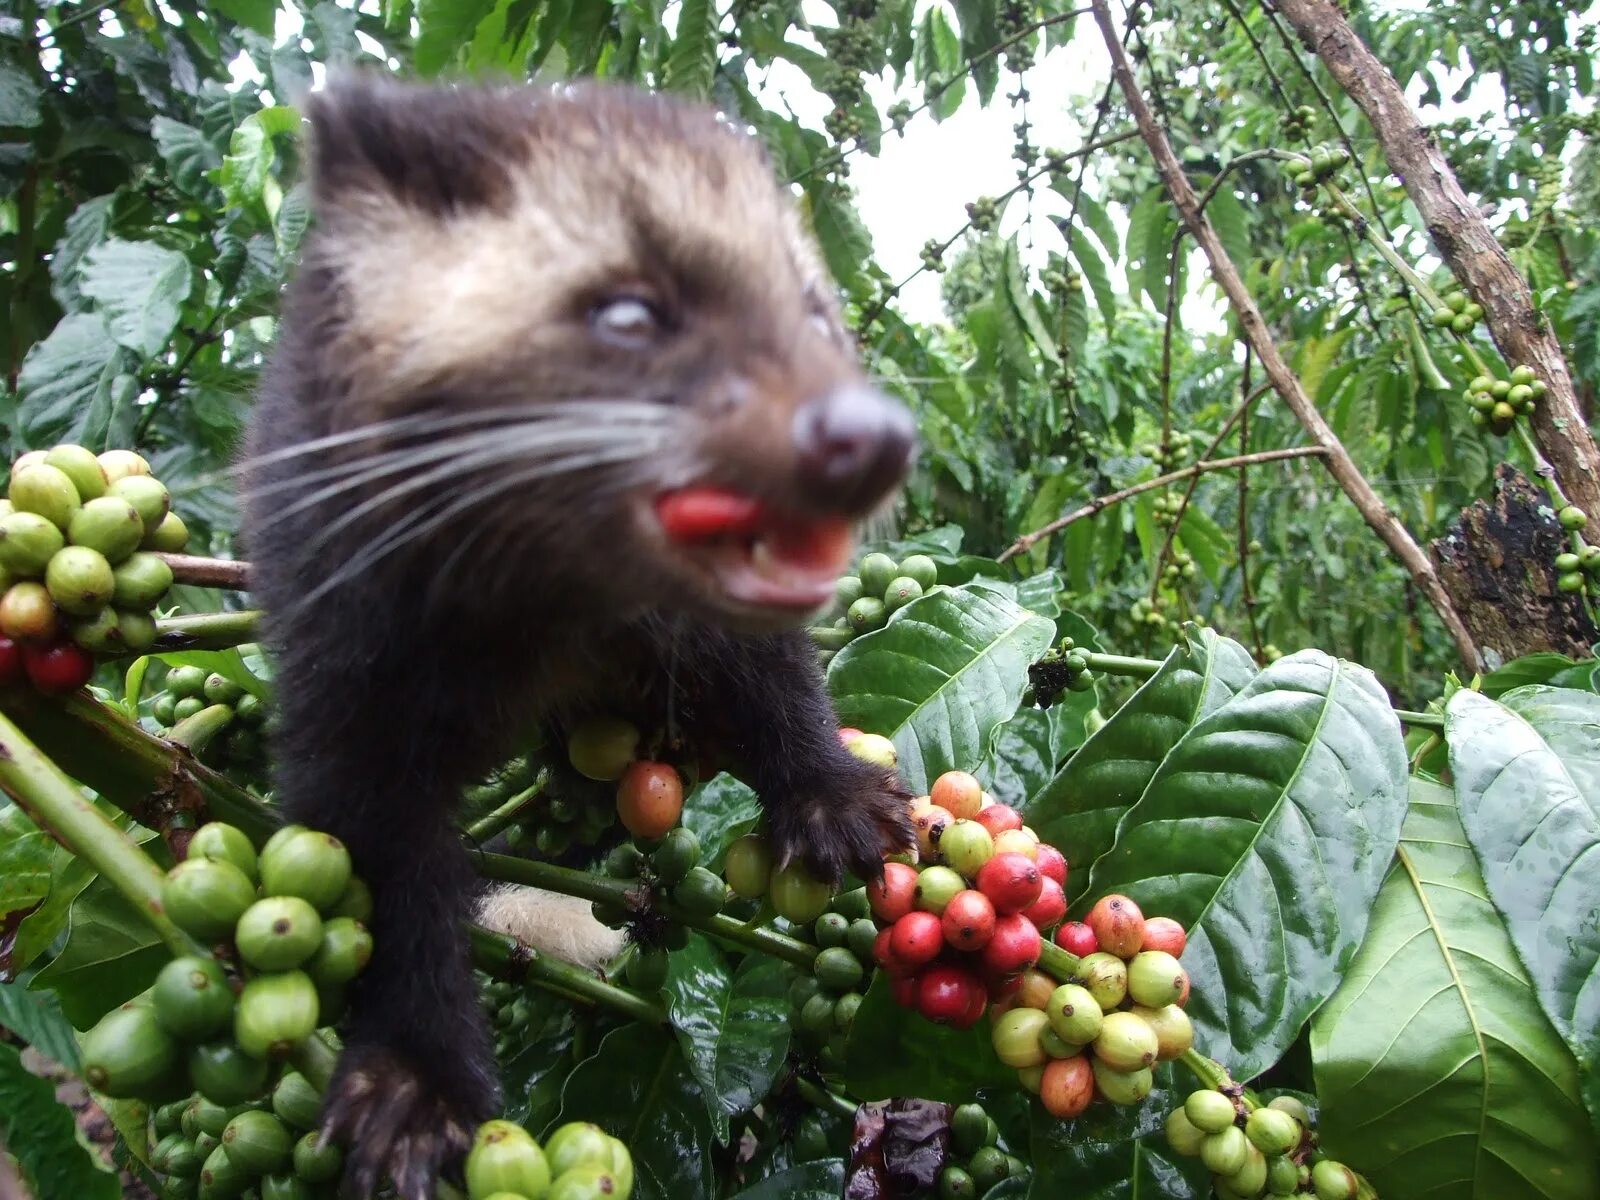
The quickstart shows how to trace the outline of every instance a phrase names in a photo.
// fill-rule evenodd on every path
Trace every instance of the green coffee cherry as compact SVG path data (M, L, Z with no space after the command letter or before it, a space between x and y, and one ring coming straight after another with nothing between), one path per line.
M234 681L219 673L211 673L206 678L202 686L202 694L209 703L235 706L244 694L244 688Z
M892 580L884 594L884 602L887 612L893 612L922 596L924 590L916 581L908 577L902 576Z
M245 1053L231 1038L190 1047L186 1061L191 1081L205 1099L217 1105L236 1105L260 1096L266 1089L270 1071L268 1063Z
M109 654L119 652L123 647L120 630L119 614L112 608L103 608L92 616L72 619L68 624L69 634L76 644L92 653L102 653Z
M899 572L898 566L892 558L885 554L876 552L867 555L862 559L858 573L866 597L881 597L891 582Z
M65 544L61 531L47 518L35 513L25 512L10 512L0 519L0 565L13 574L22 577L34 577L42 575L51 559Z
M206 706L204 700L197 696L188 696L177 701L174 705L172 710L174 722L180 722L203 711Z
M103 555L84 546L67 546L55 554L46 566L45 582L52 599L62 611L74 616L85 617L96 615L112 598L114 582L112 568Z
M148 650L155 642L158 632L155 622L148 613L127 611L118 612L118 637L126 648L135 653L142 653Z
M1092 1058L1091 1063L1096 1087L1105 1098L1115 1105L1128 1106L1140 1103L1150 1094L1154 1087L1153 1072L1147 1067L1128 1072L1117 1071L1098 1058Z
M82 1049L83 1076L92 1088L113 1099L141 1098L149 1095L166 1083L178 1061L177 1045L161 1024L153 1007L146 1005L130 1005L108 1012L85 1037Z
M1169 1143L1176 1153L1190 1157L1198 1155L1205 1140L1209 1135L1191 1123L1183 1107L1178 1107L1170 1113L1165 1123L1165 1132Z
M125 500L133 506L147 529L159 527L169 511L170 498L164 485L149 475L134 475L125 477L111 484L108 494Z
M1558 521L1562 528L1568 531L1575 531L1583 529L1587 523L1587 516L1582 510L1575 506L1569 504L1560 509L1557 514Z
M1209 1134L1201 1146L1200 1157L1208 1169L1219 1175L1231 1176L1243 1167L1247 1159L1250 1146L1242 1130L1232 1125L1217 1133Z
M670 966L668 954L664 949L639 947L624 965L624 977L629 985L643 992L650 993L658 990L665 985Z
M302 829L276 843L283 830L264 847L259 858L259 870L263 894L271 896L298 896L320 910L340 899L351 877L351 865L349 855L342 842L328 834Z
M597 1166L609 1169L612 1161L611 1137L597 1125L583 1122L571 1122L563 1125L553 1132L544 1145L544 1152L551 1175L558 1177L575 1168L585 1166Z
M670 831L650 857L650 863L660 881L667 886L672 886L682 881L699 862L701 852L699 842L693 832L686 828L679 827Z
M144 535L144 526L136 510L125 500L115 497L101 496L86 503L71 517L68 528L68 539L71 544L89 548L101 554L111 563L119 563L137 549Z
M289 1127L302 1131L316 1129L321 1107L321 1096L303 1076L295 1071L286 1071L273 1090L271 1099L272 1111Z
M1353 1172L1342 1163L1329 1159L1325 1159L1312 1166L1311 1181L1317 1200L1355 1200L1359 1192L1359 1183Z
M316 1030L320 1006L315 986L304 972L291 970L273 974L259 975L246 983L238 998L234 1026L235 1040L241 1049L257 1058L279 1060L291 1053L296 1045Z
M263 971L284 971L300 966L316 953L323 940L323 923L316 910L305 900L293 895L274 895L257 901L241 916L237 924L234 940L241 957L248 965Z
M317 1193L310 1184L295 1175L289 1174L279 1174L265 1176L259 1183L260 1200L316 1200Z
M969 1103L957 1107L952 1115L950 1125L952 1144L959 1155L969 1157L982 1147L989 1144L989 1119L981 1104Z
M201 696L206 673L202 668L191 666L177 666L168 671L164 681L165 689L178 697Z
M200 1041L217 1036L230 1026L234 1003L234 997L223 971L212 958L195 956L184 956L171 961L158 973L152 992L152 1006L162 1027L174 1037L186 1041Z
M1265 1107L1257 1109L1249 1114L1245 1128L1246 1136L1254 1146L1266 1155L1284 1155L1299 1144L1302 1133L1300 1125L1290 1114L1278 1109Z
M525 1130L509 1121L493 1120L479 1126L465 1164L465 1179L470 1200L482 1200L497 1192L511 1192L532 1200L543 1200L550 1188L551 1174L544 1155L537 1143Z
M162 553L181 553L185 548L189 539L189 532L185 524L177 514L169 511L159 524L152 530L148 530L140 548Z
M81 500L89 502L104 496L109 483L106 473L94 453L81 446L73 444L61 444L53 448L45 454L43 462L59 470L68 477Z
M1219 1133L1233 1126L1237 1115L1237 1110L1229 1098L1214 1090L1198 1090L1188 1096L1183 1106L1186 1116L1195 1127L1208 1134Z
M937 584L937 567L932 558L919 554L914 554L905 559L899 566L899 574L915 581L924 592Z
M844 992L853 990L861 984L865 974L861 963L849 949L839 946L821 950L814 963L813 972L824 988L834 992Z
M1267 1161L1267 1172L1266 1187L1269 1194L1277 1196L1291 1195L1297 1191L1299 1184L1299 1169L1293 1160L1287 1157L1269 1157Z
M257 857L254 847L242 831L226 823L213 821L208 823L195 832L189 843L186 856L192 859L198 858L231 863L252 880L256 877Z
M151 553L140 551L130 555L113 569L113 601L118 607L132 610L147 609L156 604L172 585L173 577L171 569L165 561Z
M1067 984L1057 988L1046 1003L1045 1012L1055 1033L1067 1043L1073 1045L1086 1045L1098 1038L1103 1022L1103 1010L1088 990L1079 985Z
M203 1161L196 1149L193 1140L184 1136L181 1132L173 1132L162 1137L150 1154L150 1166L161 1174L188 1177L198 1175Z
M284 1124L272 1114L257 1110L247 1110L232 1118L221 1135L221 1142L232 1164L253 1175L271 1174L289 1166L292 1153L292 1137Z
M81 507L81 499L70 478L62 470L50 465L41 463L13 473L8 494L15 511L34 513L48 519L63 534L68 529L72 516Z
M672 891L672 901L691 916L701 918L713 916L720 912L726 901L728 887L722 878L705 867L695 867Z
M224 1147L219 1145L210 1152L201 1170L198 1194L201 1200L229 1200L242 1194L252 1181L250 1174L232 1163Z
M872 596L865 596L850 605L847 616L851 627L859 633L866 633L882 627L886 622L889 610L883 601Z
M250 879L233 864L205 859L190 859L178 864L168 872L162 891L162 903L167 914L180 928L203 942L214 942L228 937L241 916L255 901L255 889Z
M363 880L357 876L352 875L339 899L324 912L328 918L348 917L365 925L370 925L373 913L373 903L370 890Z
M299 1178L309 1183L315 1184L331 1182L339 1177L342 1166L342 1153L335 1144L319 1145L319 1133L309 1131L295 1145L292 1157L294 1171Z
M370 960L373 948L373 937L363 924L349 917L334 917L323 923L321 942L306 968L313 981L320 987L333 987L343 985L356 977Z
M835 593L836 601L839 607L846 609L865 594L864 585L859 577L851 575L840 577L836 584Z

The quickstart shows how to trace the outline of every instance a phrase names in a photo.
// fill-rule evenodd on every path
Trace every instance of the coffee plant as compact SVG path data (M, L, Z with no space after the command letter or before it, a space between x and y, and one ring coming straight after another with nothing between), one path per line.
M1587 421L1600 380L1600 179L1593 15L1554 1L1430 4L913 0L559 3L0 0L0 452L8 463L0 533L0 1139L7 1169L38 1197L331 1197L342 1153L316 1133L346 994L372 951L365 887L336 839L283 823L268 788L274 679L250 603L230 465L308 219L300 99L330 69L628 80L708 99L754 130L802 202L875 379L916 411L923 452L903 498L810 629L852 752L896 770L910 792L918 850L836 890L771 857L754 792L675 731L608 718L537 736L461 798L461 833L486 884L543 888L558 936L543 950L482 926L469 931L506 1097L440 1195L485 1200L1084 1196L1589 1199L1600 1194L1600 684L1594 661L1600 462ZM880 257L858 204L897 145L981 110L1009 115L1012 174L979 181L954 162L915 214L916 262ZM107 1152L54 1097L52 1069L79 1077L116 1131ZM1476 593L1457 568L1475 557L1510 565L1512 593ZM1068 108L1073 144L1042 145L1043 98ZM906 298L937 274L944 318L917 320ZM1489 549L1468 528L1471 513L1505 516Z

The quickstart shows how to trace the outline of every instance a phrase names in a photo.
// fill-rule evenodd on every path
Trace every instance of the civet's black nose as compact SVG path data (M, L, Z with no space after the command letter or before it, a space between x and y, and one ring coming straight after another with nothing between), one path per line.
M868 387L856 385L839 388L800 407L793 418L793 433L802 484L822 503L856 512L872 507L901 482L911 462L916 443L915 428L910 413L903 405Z

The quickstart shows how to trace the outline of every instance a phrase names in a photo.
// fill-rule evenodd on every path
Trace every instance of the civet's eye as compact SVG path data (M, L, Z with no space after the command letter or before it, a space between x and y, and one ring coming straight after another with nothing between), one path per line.
M589 320L592 329L604 339L620 346L641 347L650 344L664 330L664 322L655 308L647 301L631 294L609 298L599 303L590 311Z

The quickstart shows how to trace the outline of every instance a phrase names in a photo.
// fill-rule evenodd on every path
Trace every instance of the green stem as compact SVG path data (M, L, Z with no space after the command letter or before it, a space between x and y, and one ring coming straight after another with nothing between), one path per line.
M513 824L526 806L542 793L545 781L541 779L509 799L502 805L466 827L465 836L474 843L487 842Z
M160 867L82 794L81 788L35 746L8 716L0 713L0 786L40 827L93 868L135 906L174 955L199 953L199 947L169 919L160 903L163 877Z
M1438 731L1442 731L1444 727L1444 719L1442 714L1419 712L1399 709L1395 709L1394 713L1401 722L1415 727Z
M1043 940L1038 967L1060 983L1072 982L1077 976L1082 959L1048 940Z
M532 886L585 899L627 906L636 899L637 886L585 872L552 864L478 851L474 856L479 873L486 878ZM805 967L810 967L818 951L811 945L768 929L749 929L735 918L722 914L707 917L691 914L669 902L657 900L655 906L675 921L720 940L762 952Z
M1182 1054L1177 1060L1190 1070L1204 1087L1214 1090L1223 1090L1236 1086L1226 1068L1191 1047ZM1241 1090L1240 1099L1248 1111L1258 1107Z
M196 755L200 754L215 737L226 729L233 719L233 708L223 704L213 704L177 723L167 735L167 740L174 745L183 747Z
M157 622L158 635L152 652L225 649L256 641L259 635L260 612L255 609L234 612L195 614L167 618Z
M805 1099L820 1108L827 1109L848 1120L854 1120L858 1106L847 1099L832 1092L801 1076L795 1076L796 1091Z
M475 963L494 977L520 983L527 982L573 999L601 1006L630 1019L664 1026L669 1020L662 1006L635 993L609 984L580 968L541 954L519 941L474 925L468 925L468 935Z
M283 823L281 815L251 793L194 760L191 755L146 732L117 711L81 691L55 699L20 690L4 698L5 711L44 752L70 764L74 776L149 828L164 829L176 813L200 810L213 818L230 822L260 842Z
M1159 660L1106 654L1090 653L1088 665L1092 670L1107 674L1146 679L1156 674L1163 663Z

